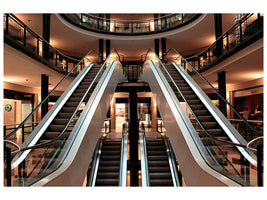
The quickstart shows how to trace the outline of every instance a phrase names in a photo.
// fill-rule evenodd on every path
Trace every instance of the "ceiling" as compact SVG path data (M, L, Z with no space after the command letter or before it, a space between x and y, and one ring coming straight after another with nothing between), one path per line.
M58 14L51 14L51 24L50 41L51 45L68 55L72 56L83 57L89 50L94 49L98 52L98 38L110 39L111 43L111 49L116 48L120 54L124 54L127 60L136 60L151 47L154 48L154 39L165 37L167 45L167 50L170 48L175 48L183 55L188 55L199 52L209 46L215 41L214 26L214 14L204 14L194 21L183 27L171 31L155 34L136 36L125 36L102 34L88 31L78 28L67 22ZM233 62L229 65L224 65L224 67L227 72L227 85L250 81L258 77L263 77L263 42L261 41L262 47L256 50L250 52L247 56ZM38 88L40 87L40 77L41 71L36 72L33 65L30 66L27 71L23 70L17 70L20 66L16 63L16 59L13 58L12 64L14 70L6 69L4 71L4 81L12 80L12 83ZM28 26L34 31L40 35L42 35L42 13L28 14L21 14L15 14ZM223 26L223 33L235 23L235 14L222 14ZM7 77L18 77L16 76L29 77L28 80L32 80L33 85L28 82L21 82L15 78L6 80ZM206 73L209 80L216 84L217 76L214 76L215 70L211 73ZM51 88L58 82L58 77L51 75ZM10 61L12 59L7 57L6 52L4 52L4 59L8 58ZM256 76L252 76L252 74L256 74Z

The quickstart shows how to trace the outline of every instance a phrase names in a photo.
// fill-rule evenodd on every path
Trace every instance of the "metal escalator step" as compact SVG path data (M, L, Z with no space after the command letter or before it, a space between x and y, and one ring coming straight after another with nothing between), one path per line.
M150 186L173 186L173 184L172 179L150 179Z
M121 151L120 149L118 150L103 150L102 148L101 153L101 155L120 155Z
M147 155L166 155L166 149L162 151L149 151L148 150Z
M118 155L112 154L104 154L106 155L101 155L101 158L99 159L104 160L116 160L116 161L120 160L120 153L119 155L117 154Z
M58 113L57 117L59 118L63 118L68 119L71 117L73 113Z
M219 129L207 129L207 131L211 134L215 136L225 136L224 132L222 131L224 130L217 128ZM196 130L201 138L202 137L204 136L205 138L207 135L204 131L200 129L196 129Z
M73 92L72 97L78 97L82 98L84 95L84 93L74 93Z
M149 151L161 151L165 150L166 152L166 147L164 146L156 146L148 145L146 147L148 152Z
M66 113L70 113L74 111L75 111L76 107L63 107L61 110L61 112Z
M77 107L79 103L78 101L76 102L66 102L64 106L69 107Z
M118 186L118 179L114 178L100 178L96 180L96 186Z
M83 93L86 92L86 89L76 89L75 92L79 93Z
M48 129L50 133L51 132L61 132L65 127L65 125L59 125L51 124ZM69 125L71 126L68 126L66 130L69 131L71 131L73 127L74 126Z
M213 117L210 115L206 115L208 116L198 116L198 117L201 122L205 121L209 121L213 120Z
M117 146L113 145L105 146L107 145L104 146L103 144L102 150L120 150L121 148L121 146L118 146L116 145Z
M44 135L45 138L48 139L52 139L57 137L60 133L61 132L45 132ZM70 132L65 132L60 138L60 139L67 138L69 136Z
M69 119L64 118L66 119L62 118L64 119L60 118L56 118L53 120L53 124L58 125L64 125L68 123Z
M194 110L201 110L205 108L206 107L202 104L197 104L199 105L195 104L197 105L191 105L191 108Z
M97 177L98 178L114 178L118 179L119 175L119 172L98 172Z
M159 161L168 160L167 153L166 151L165 155L148 155L147 157L149 161Z
M198 100L198 99L197 95L193 94L189 95L191 94L187 95L189 94L183 94L183 95L187 101L190 100Z
M68 100L68 102L80 102L81 98L74 97L70 97Z
M157 173L162 172L170 172L170 170L169 165L167 166L148 166L149 170L149 173L154 172L159 172Z
M120 168L119 166L105 166L99 165L98 172L118 172Z
M119 166L120 164L120 160L100 160L99 165L104 166Z
M203 128L210 129L216 129L217 125L217 122L211 122L213 121L209 122L202 122L202 125L205 127Z
M166 179L172 179L171 173L169 172L150 172L149 175L150 179L163 179L161 178Z
M202 102L198 99L187 99L187 102L191 105L199 104Z
M194 110L194 113L198 116L203 116L204 115L205 116L209 114L209 111L205 109L206 110Z
M155 160L157 161L151 160L153 161L148 160L148 164L149 168L151 166L169 166L169 162L166 160L165 162L164 160L162 161Z
M162 145L165 146L165 144L164 140L158 141L153 141L147 140L146 143L147 145L154 146L158 146Z

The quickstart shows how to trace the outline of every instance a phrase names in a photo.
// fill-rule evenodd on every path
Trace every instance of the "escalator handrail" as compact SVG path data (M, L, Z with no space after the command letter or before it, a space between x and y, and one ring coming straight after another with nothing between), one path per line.
M173 50L177 55L178 53L178 57L175 59L178 59L180 57L188 64L201 79L210 86L215 93L235 112L235 114L237 114L245 124L255 132L261 135L261 133L251 126L247 121L233 106L223 97L221 95L216 89L217 88L214 88L210 82L204 77L189 63L176 49L172 48L170 50ZM169 52L171 51L167 51Z
M165 135L163 136L167 152L168 159L170 167L172 178L174 186L174 187L178 187L181 186L181 183L179 182L178 173L177 167L175 163L175 158L170 142L166 136Z
M121 149L120 164L119 181L119 186L122 187L126 187L127 181L127 158L128 142L128 138L127 123L124 123L122 128L122 132Z
M16 154L20 152L23 152L32 149L43 147L48 145L52 143L61 137L64 133L69 125L71 121L75 115L75 114L79 108L83 100L86 96L87 94L90 90L92 86L96 80L100 73L104 68L106 64L109 59L110 55L115 51L116 54L118 54L117 50L115 50L113 49L110 53L110 54L103 64L101 68L99 70L97 74L87 90L84 94L84 95L79 104L76 108L69 120L67 124L66 124L64 128L61 132L57 137L51 139L51 140L28 147L22 148L16 151L12 152L12 154ZM16 162L16 166L13 166L12 164L12 168L16 167L22 160L18 161L20 162ZM27 154L29 153L28 151Z
M119 57L119 55L116 49L113 49L110 53L108 57L103 64L99 70L95 77L86 91L83 96L75 110L65 126L63 130L62 130L58 136L48 141L29 147L22 148L16 151L13 151L12 154L14 154L31 149L33 149L43 147L50 144L60 138L64 133L71 122L71 121L75 115L80 106L88 93L92 87L96 80L99 75L104 68L111 54L112 54L114 50L115 52ZM94 51L92 50L88 52L84 58L90 54L90 53ZM51 94L52 90L46 98L47 99ZM76 65L77 67L79 64L83 59ZM62 81L66 76L61 80L60 84ZM25 121L28 117L24 120ZM58 83L57 87L59 85ZM44 99L43 103L45 101ZM21 127L23 125L22 123ZM10 135L9 133L8 137ZM54 91L55 87L53 90ZM39 104L40 105L42 102Z
M69 119L67 123L63 129L58 136L52 139L42 143L28 147L22 148L19 150L18 150L11 153L14 154L31 149L35 149L38 148L43 147L50 144L60 138L64 133L67 129L76 113L83 102L83 101L92 87L96 80L100 74L101 72L104 68L108 60L114 49L110 52L110 53L108 57L103 64L99 70L95 77L86 91L83 96L76 108ZM119 55L116 49L115 48L115 52ZM89 54L88 52L87 56ZM80 63L82 61L81 59Z
M11 152L14 154L17 153L31 149L34 149L46 146L59 139L65 132L75 115L83 101L92 87L96 80L96 79L99 75L105 65L104 63L93 80L81 99L79 103L69 119L65 126L58 136L47 141L39 144L28 147L23 148L18 151Z
M97 143L95 151L93 156L91 169L89 170L91 171L88 179L87 186L89 186L94 187L96 182L97 174L100 160L104 138L100 138Z
M143 123L141 123L141 134L139 135L140 139L140 147L141 165L141 171L142 183L142 187L149 187L150 185L149 180L149 176L147 154L146 144L145 133L145 128Z
M47 101L48 99L56 89L60 86L63 81L67 79L70 75L81 63L84 59L90 60L87 57L89 54L94 53L97 51L91 50L77 63L75 67L70 70L70 72L63 77L58 83L49 93L35 108L24 120L24 121L20 123L20 125L16 127L16 129L11 132L11 133L4 137L4 139L6 139L15 134L26 122L40 107L43 103Z

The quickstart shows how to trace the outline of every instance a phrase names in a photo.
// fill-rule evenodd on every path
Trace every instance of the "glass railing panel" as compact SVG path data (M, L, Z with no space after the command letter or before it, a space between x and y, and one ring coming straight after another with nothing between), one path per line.
M37 50L38 40L35 35L33 35L30 31L26 30L26 39L25 43L26 42L25 46L29 49L36 53L38 53L36 52L40 49Z
M145 33L162 30L174 27L185 22L189 20L195 16L195 14L172 14L157 18L154 19L130 21L116 20L112 20L91 15L83 14L66 14L64 15L70 18L70 19L79 24L81 24L89 28L100 30L105 32L126 33Z
M16 20L17 19L11 18L9 16L8 21L8 28L7 26L8 35L14 39L18 42L23 45L24 43L24 30L23 25Z

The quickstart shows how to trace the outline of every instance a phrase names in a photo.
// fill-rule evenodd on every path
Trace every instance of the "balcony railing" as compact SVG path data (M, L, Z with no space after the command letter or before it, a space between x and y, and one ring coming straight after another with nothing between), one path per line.
M245 44L260 38L263 34L263 16L260 14L245 14L242 18L227 31L222 35L211 45L205 50L195 55L189 57L185 57L188 62L196 69L200 71L204 69L207 69L210 64L214 63L224 56L229 55L229 53L233 52L239 48L241 49L247 46L243 44ZM178 62L188 71L192 71L192 68L188 64L188 63L183 60L179 57ZM167 52L168 56L163 57L164 62L176 59L173 54Z
M121 34L131 35L152 33L156 33L173 29L177 28L190 22L200 16L200 14L170 14L163 17L156 18L152 19L142 20L113 20L111 19L98 17L93 15L85 14L77 14L71 13L73 14L62 14L61 16L70 22L83 28L88 30L112 34L116 34L123 35Z
M52 65L54 69L60 72L67 73L71 71L77 64L80 60L68 56L64 54L55 48L50 45L47 41L37 34L32 30L13 14L3 14L3 20L5 39L11 39L14 45L14 43L27 49L27 52L30 52L34 57L38 59L45 60L45 64ZM89 57L85 61L80 63L80 66L75 69L72 73L75 74L79 73L88 63L84 62L99 62L99 56L97 56L97 61L94 56Z

